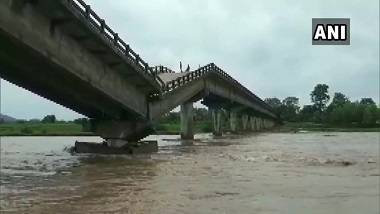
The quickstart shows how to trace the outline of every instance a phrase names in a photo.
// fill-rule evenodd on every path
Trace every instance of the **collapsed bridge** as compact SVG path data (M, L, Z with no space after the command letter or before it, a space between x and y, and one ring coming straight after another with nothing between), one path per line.
M220 68L212 63L192 71L177 73L163 66L151 67L125 42L82 0L5 0L0 2L0 76L8 81L93 119L94 132L110 142L137 141L152 133L152 122L181 105L181 129L182 139L193 139L192 122L193 103L199 100L212 110L214 134L222 135L222 111L229 112L230 131L249 130L256 131L274 126L279 118L267 104Z

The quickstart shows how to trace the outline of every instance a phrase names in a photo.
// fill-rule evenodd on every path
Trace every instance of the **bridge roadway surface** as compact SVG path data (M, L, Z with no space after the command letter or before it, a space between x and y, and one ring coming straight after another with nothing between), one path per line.
M202 99L202 103L213 110L214 132L220 132L222 112L228 112L232 131L236 130L240 127L256 130L273 126L279 118L266 103L213 63L207 65L193 71L178 73L162 66L151 67L113 30L83 0L1 0L0 5L0 76L17 85L84 115L92 119L93 131L108 140L137 141L153 132L151 123L176 107L181 105L181 123L184 138L192 138L192 103Z

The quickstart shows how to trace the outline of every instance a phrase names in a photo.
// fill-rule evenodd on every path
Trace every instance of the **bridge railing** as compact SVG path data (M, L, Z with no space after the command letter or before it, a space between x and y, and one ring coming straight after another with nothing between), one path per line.
M216 73L226 79L241 86L241 84L224 71L218 67L213 63L211 63L196 70L191 72L188 72L188 74L184 75L166 83L165 87L163 91L164 93L167 92L171 91L193 80L203 76L204 75L212 72Z
M98 32L105 36L115 48L141 69L144 73L153 77L153 79L157 80L162 87L165 83L159 78L151 67L134 51L130 48L129 44L128 44L121 39L118 34L114 31L106 24L104 19L102 19L91 9L90 5L88 5L82 0L64 0L76 9L83 17L87 19L88 23L93 27L98 30Z
M104 36L113 46L117 50L146 74L154 78L161 87L162 93L166 93L171 91L207 74L212 72L233 83L237 87L246 93L250 97L262 104L267 110L272 108L229 75L213 63L209 64L165 84L158 75L160 73L175 73L175 72L166 67L162 66L151 67L134 51L130 47L130 46L119 37L118 33L114 32L105 22L105 20L100 18L83 0L63 0L71 6L85 18L91 26ZM159 94L154 94L151 96L156 96Z
M245 87L223 70L217 66L213 63L211 63L187 74L171 81L167 82L164 88L163 89L163 93L167 93L176 89L177 88L182 86L207 74L214 73L220 76L226 80L229 81L251 98L258 102L263 107L268 110L272 111L272 108L262 100Z
M176 72L167 67L163 66L159 65L161 66L158 66L152 67L153 72L157 75L161 73L174 73Z

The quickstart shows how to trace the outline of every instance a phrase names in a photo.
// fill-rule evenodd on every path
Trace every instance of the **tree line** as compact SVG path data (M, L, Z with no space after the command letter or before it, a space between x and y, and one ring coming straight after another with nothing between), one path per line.
M288 97L281 101L279 98L266 98L265 102L270 105L283 121L294 122L309 122L322 123L343 126L372 127L378 126L380 122L380 109L373 100L372 98L362 98L357 101L351 101L345 94L338 92L334 93L333 97L330 103L330 96L328 91L329 86L325 84L317 84L311 92L310 94L312 105L305 105L301 108L299 104L299 98L295 97Z
M273 98L266 98L265 102L270 105L283 121L294 122L308 122L321 123L342 126L371 127L380 126L380 109L373 100L372 98L362 98L357 101L351 101L345 94L338 92L334 93L332 100L328 92L329 86L325 84L317 84L311 92L310 95L312 105L304 105L301 109L299 102L299 98L291 96L281 100L275 97ZM210 112L204 108L194 108L194 120L195 122L207 124L204 129L210 129L211 125L210 121L211 117ZM179 124L180 120L179 112L170 112L162 116L158 123L161 124ZM16 121L19 123L33 122L52 123L69 123L65 121L58 121L54 115L47 115L41 120L36 120L36 119L28 121L22 120ZM82 125L84 131L88 131L91 129L89 119L85 118L78 118L71 122Z

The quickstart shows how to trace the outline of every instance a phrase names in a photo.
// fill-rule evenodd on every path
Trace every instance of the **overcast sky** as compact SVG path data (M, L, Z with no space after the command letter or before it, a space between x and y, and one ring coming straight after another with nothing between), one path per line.
M92 7L137 52L151 65L164 65L178 70L179 61L194 68L212 62L222 68L263 99L267 97L277 97L282 99L288 96L299 96L301 105L310 103L310 92L317 83L327 83L330 87L330 96L335 92L342 92L352 100L371 96L377 103L379 99L379 0L316 0L310 1L288 0L284 1L276 0L206 0L114 0L110 1L98 0L86 0ZM1 113L18 118L40 118L47 114L55 114L60 119L74 119L80 115L2 80L1 85ZM351 46L311 46L311 18L351 18Z

